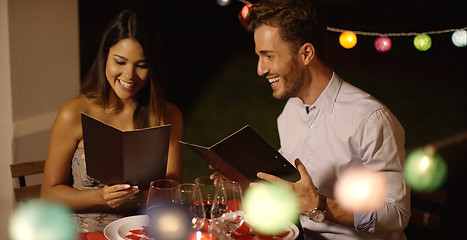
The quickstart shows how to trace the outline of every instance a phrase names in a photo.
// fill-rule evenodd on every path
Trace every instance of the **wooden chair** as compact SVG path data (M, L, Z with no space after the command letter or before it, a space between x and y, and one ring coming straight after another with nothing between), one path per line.
M448 198L448 192L442 188L433 192L428 193L424 193L412 191L411 200L411 218L406 232L408 239L439 239L442 226L442 219L444 214L446 214Z
M14 189L14 193L16 202L19 202L35 198L40 198L41 184L32 185L28 186L26 184L26 176L43 173L45 160L38 160L40 161L35 161L18 163L10 164L10 169L12 178L18 178L19 182L19 187Z

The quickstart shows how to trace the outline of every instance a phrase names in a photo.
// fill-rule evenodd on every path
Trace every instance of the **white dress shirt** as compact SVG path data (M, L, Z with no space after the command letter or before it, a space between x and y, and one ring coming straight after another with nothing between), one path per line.
M355 229L327 221L316 223L312 221L306 216L301 216L301 223L305 231L306 239L313 235L323 237L327 239L406 239L403 230L407 226L410 215L410 191L403 176L402 169L405 158L404 144L405 140L403 127L387 107L370 95L346 82L333 73L331 80L326 88L313 105L307 106L298 98L289 99L277 120L281 146L280 153L293 164L296 157L302 161L319 192L327 197L335 199L334 194L334 186L337 180L349 167L362 165L372 170L380 171L386 179L388 188L384 206L370 213L364 214L354 214Z

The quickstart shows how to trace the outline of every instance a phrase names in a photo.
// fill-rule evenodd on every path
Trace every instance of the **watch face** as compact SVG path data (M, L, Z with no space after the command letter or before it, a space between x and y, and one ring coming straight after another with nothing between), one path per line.
M322 222L324 219L324 213L321 211L317 209L316 209L312 211L309 216L310 219L315 222Z

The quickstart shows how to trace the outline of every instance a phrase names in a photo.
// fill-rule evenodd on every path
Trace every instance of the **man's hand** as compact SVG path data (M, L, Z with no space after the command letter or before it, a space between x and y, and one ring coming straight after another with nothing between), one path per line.
M311 178L301 161L297 158L295 162L296 167L300 173L301 179L294 183L282 179L276 176L261 172L257 174L258 178L265 180L269 182L279 184L287 187L293 190L296 194L300 204L300 213L307 213L316 207L318 202L318 194L314 184ZM256 184L258 183L253 183L249 186Z
M230 181L230 179L226 178L224 175L217 171L216 171L210 175L210 179L220 179L228 181ZM213 168L210 164L209 167L210 169L214 169L214 166Z

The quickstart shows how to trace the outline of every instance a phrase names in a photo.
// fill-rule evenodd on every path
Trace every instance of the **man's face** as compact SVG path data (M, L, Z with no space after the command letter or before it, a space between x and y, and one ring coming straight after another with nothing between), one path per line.
M257 71L259 76L265 76L270 83L273 91L273 97L277 99L286 99L297 96L303 85L304 80L303 71L298 62L298 54L291 52L289 44L280 38L279 28L266 25L262 25L254 31L255 51L259 57Z

